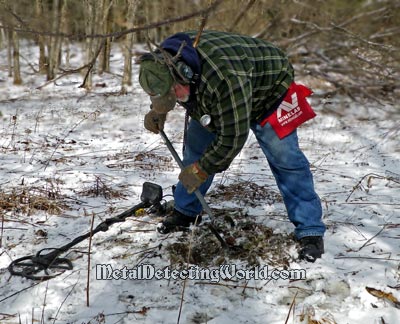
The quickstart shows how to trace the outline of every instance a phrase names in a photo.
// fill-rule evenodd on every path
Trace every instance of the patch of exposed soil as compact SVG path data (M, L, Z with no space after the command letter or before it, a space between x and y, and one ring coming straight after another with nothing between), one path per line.
M277 192L269 187L265 186L261 186L251 181L245 182L239 182L233 183L227 186L221 184L216 186L216 188L206 195L214 205L215 203L229 201L235 201L239 202L248 206L254 207L259 206L265 204L271 205L275 203L282 203L282 198L279 192Z
M179 237L177 241L171 244L166 248L168 252L171 264L186 264L188 260L189 247L190 253L189 263L207 267L217 266L233 261L242 261L250 267L257 266L262 263L277 267L288 267L292 257L289 253L290 249L295 245L294 235L290 234L274 233L270 227L255 222L250 216L232 209L233 210L214 210L216 219L215 225L219 232L230 246L230 248L224 250L217 239L207 226L203 225L193 229L193 233L189 232ZM229 214L234 215L235 225L232 227L232 218Z

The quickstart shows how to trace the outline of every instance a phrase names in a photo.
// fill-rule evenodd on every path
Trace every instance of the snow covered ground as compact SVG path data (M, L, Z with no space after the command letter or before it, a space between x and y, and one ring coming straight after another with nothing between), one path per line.
M36 90L46 82L23 63L23 86L12 86L3 60L0 64L0 189L1 197L0 300L0 323L178 323L241 323L286 323L316 323L399 323L400 310L396 300L400 299L400 184L399 107L360 104L336 98L324 102L313 100L318 117L299 129L300 144L311 162L317 191L322 199L327 230L324 256L314 264L296 261L296 248L287 236L294 228L288 221L273 178L253 135L249 137L248 142L229 170L217 176L209 201L215 210L229 210L230 215L272 229L277 245L281 244L277 237L285 237L289 247L282 246L285 261L269 253L254 256L260 266L285 270L305 269L305 280L245 280L238 277L216 283L209 280L156 279L144 280L96 280L96 265L109 264L115 269L133 269L141 264L151 264L156 269L175 269L179 264L170 252L172 247L195 245L200 236L208 231L204 226L194 230L193 235L177 234L162 236L154 230L159 219L147 215L132 217L93 237L91 252L89 303L87 307L88 239L64 255L73 261L74 268L51 280L39 282L10 275L7 268L11 261L49 247L58 247L89 231L93 214L96 224L139 203L143 182L148 181L163 185L165 195L170 193L179 171L160 137L143 130L143 117L150 103L138 85L136 77L128 95L118 95L122 60L116 53L112 61L113 73L94 77L94 90L89 93L79 87L83 77L73 74ZM184 110L177 108L170 115L165 130L179 152L181 147ZM217 260L222 257L221 266L235 264L239 270L251 269L243 256L237 257L214 250L215 255L208 255L211 269L219 269ZM23 55L33 62L36 48L25 46ZM213 239L207 236L202 243L207 254ZM250 240L255 231L243 231L241 239ZM251 189L263 191L252 202ZM368 292L367 287L382 292L379 298ZM242 192L228 192L235 188L242 188ZM5 50L0 50L0 57L6 57Z

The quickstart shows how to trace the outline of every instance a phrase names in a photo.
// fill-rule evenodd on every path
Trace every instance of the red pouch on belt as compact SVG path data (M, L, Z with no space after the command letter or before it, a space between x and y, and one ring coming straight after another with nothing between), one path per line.
M307 102L306 98L312 94L312 91L308 88L304 86L293 82L290 86L285 97L278 108L274 113L263 120L259 123L263 127L267 122L271 125L279 138L281 139L293 132L301 124L315 117L316 115L309 103Z

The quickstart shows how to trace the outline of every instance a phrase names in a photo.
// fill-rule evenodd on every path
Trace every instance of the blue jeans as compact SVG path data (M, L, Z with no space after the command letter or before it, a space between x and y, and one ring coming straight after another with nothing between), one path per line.
M265 155L284 201L290 221L295 225L295 234L298 239L307 236L323 236L325 231L325 226L321 219L322 217L322 209L320 200L314 189L313 178L310 169L308 160L300 149L298 143L298 139L296 131L282 139L279 139L269 123L262 127L257 123L253 123L251 127L261 148ZM197 161L215 138L215 134L211 133L198 122L192 119L189 124L183 162L185 166ZM202 211L201 205L194 194L188 194L186 190L179 181L174 192L175 207L178 211L186 215L194 217ZM206 182L202 184L199 190L204 196L213 182L214 175L210 175Z

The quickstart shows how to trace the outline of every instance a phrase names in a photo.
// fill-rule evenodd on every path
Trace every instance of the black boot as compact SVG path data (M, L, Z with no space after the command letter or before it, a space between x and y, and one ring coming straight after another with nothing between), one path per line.
M200 224L202 220L202 216L193 217L187 216L174 209L174 210L171 215L167 216L157 228L157 231L162 234L166 234L174 231L178 231L187 230L192 224L196 223L196 225Z
M147 213L153 216L165 216L173 212L174 208L174 200L170 200L168 201L157 203L152 206L148 209Z
M299 258L300 260L304 260L308 262L315 262L317 258L321 258L321 257L324 252L324 244L323 237L321 236L307 236L309 237L304 237L299 240L300 247L299 254Z

